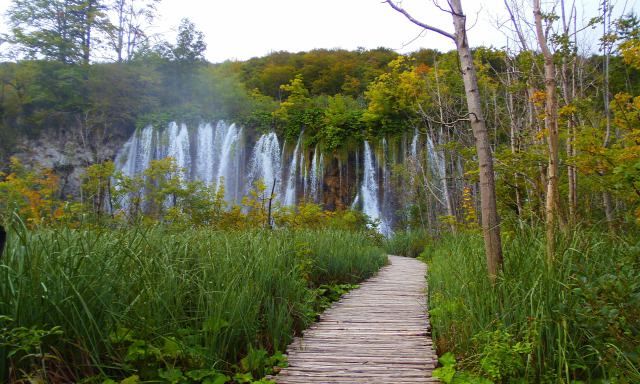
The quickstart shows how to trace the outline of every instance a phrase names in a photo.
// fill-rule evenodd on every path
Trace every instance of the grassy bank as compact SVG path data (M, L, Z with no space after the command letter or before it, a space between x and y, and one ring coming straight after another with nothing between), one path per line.
M365 234L333 230L216 231L206 229L175 232L157 226L122 230L83 230L66 228L33 232L16 226L10 232L1 271L0 296L1 331L0 360L2 379L11 381L30 377L56 382L73 382L93 377L93 382L101 382L107 378L120 379L128 377L165 382L223 382L235 374L237 383L263 373L266 366L275 362L268 357L284 349L295 333L305 328L315 318L316 288L323 284L354 283L370 276L386 261L379 249L370 245Z
M545 252L544 233L535 227L504 235L504 270L494 287L487 280L486 260L481 234L468 233L443 238L427 247L424 255L429 263L430 310L434 336L439 356L451 351L458 361L458 369L470 370L497 383L631 383L640 381L640 262L637 238L611 238L596 229L579 228L559 239L555 263L548 265Z

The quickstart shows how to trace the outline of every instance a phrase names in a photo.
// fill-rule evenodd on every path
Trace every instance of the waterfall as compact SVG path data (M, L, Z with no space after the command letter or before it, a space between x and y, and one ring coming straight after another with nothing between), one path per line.
M351 210L353 210L357 209L359 202L360 194L358 193L355 198L353 202L350 207Z
M275 132L262 135L254 147L249 167L248 178L248 184L247 189L253 189L253 182L262 179L267 187L266 193L270 194L275 182L276 184L275 193L279 193L278 184L282 182L282 171L280 147Z
M236 163L232 160L235 160L238 144L242 133L242 129L238 130L235 124L228 126L223 122L219 122L217 129L217 134L220 130L220 134L217 137L221 146L215 182L219 184L221 179L224 179L224 184L226 188L226 197L230 196L233 184L238 181L231 176L234 176L233 167Z
M115 160L115 164L118 170L122 171L126 175L131 177L144 171L148 166L152 152L153 126L148 126L138 132L135 132L132 136L117 153Z
M135 173L136 149L137 145L137 138L135 133L123 146L117 153L114 162L117 168L125 174L129 176L133 173Z
M214 183L220 187L220 179L224 178L225 194L225 198L228 202L238 198L237 193L240 154L239 149L241 146L242 129L238 129L235 124L228 125L223 121L219 121L214 129L211 124L201 124L198 129L197 134L197 150L195 156L195 177L210 184Z
M225 178L226 193L225 197L228 202L237 197L237 187L241 181L237 179L241 173L239 168L241 157L238 152L241 144L242 129L237 129L235 124L227 125L224 121L220 121L214 130L211 124L200 124L195 133L196 137L191 141L186 125L179 126L174 121L163 131L156 131L152 126L148 126L134 134L117 154L115 162L118 170L131 177L143 173L148 166L151 159L160 160L170 156L174 158L178 167L187 169L186 174L180 174L183 181L199 179L209 184L218 182L221 176ZM195 144L192 149L190 142Z
M392 196L390 174L389 154L389 150L386 138L383 138L383 178L382 189L383 195L381 217L380 232L387 237L392 233L390 226L390 222L393 214L392 201Z
M299 137L293 154L291 163L289 169L289 173L286 188L284 201L284 205L295 205L296 201L296 186L297 182L296 178L298 159L298 154L300 149L300 145L302 137L302 131Z
M324 154L322 153L321 152L318 167L317 188L316 195L318 200L322 199L321 198L322 190L322 186L324 182L324 171L325 173L324 164Z
M314 152L314 156L312 162L311 168L310 187L310 197L313 202L316 203L319 201L318 191L319 193L319 183L322 179L323 172L322 171L322 164L323 160L322 153L319 161L318 156L318 151L317 146ZM320 162L320 168L318 163Z
M196 177L210 184L214 182L214 158L216 158L216 148L214 145L214 132L211 124L202 124L198 127L197 136L197 152L195 164L196 166Z
M186 125L182 124L179 128L177 123L172 122L164 133L163 141L168 143L168 147L166 149L166 155L161 158L169 157L173 157L176 161L178 167L190 170L191 161L190 152L190 147L189 134ZM189 178L189 173L187 173L187 178ZM184 175L180 177L184 179Z
M141 174L148 166L152 155L154 130L150 125L143 129L134 133L118 152L115 158L115 165L117 170L121 171L125 176L132 177L137 174ZM123 197L119 203L126 209L132 196L127 196ZM115 188L119 189L117 184Z
M417 159L418 155L418 143L419 133L417 129L414 129L414 135L411 143L410 150L410 156L415 159Z
M360 190L359 188L354 199L350 207L351 211L352 210L358 209L360 201ZM359 152L357 149L355 152L355 176L357 181L357 178L360 167L359 156Z
M363 207L362 211L366 214L373 220L377 220L381 219L381 214L378 193L379 187L377 177L377 170L375 165L374 158L369 142L365 140L364 165L364 172L362 184L360 191ZM381 231L381 227L379 223L375 230Z
M306 198L308 195L308 186L309 170L307 165L305 162L305 151L301 151L300 156L300 166L301 174L302 188L303 188L302 192L302 196Z
M439 157L436 152L435 147L430 135L427 135L427 143L426 141L428 159L432 174L436 178L440 181L436 187L441 193L443 189L442 186L442 178L441 174L443 170L440 165L440 161Z
M252 132L244 134L243 128L220 121L215 124L204 123L191 130L186 125L173 122L163 129L158 129L148 126L135 132L118 152L115 161L117 170L131 177L142 174L149 166L150 159L160 160L170 156L175 158L177 166L188 169L186 173L181 175L183 182L200 180L208 184L214 184L224 177L225 199L229 202L238 201L256 187L252 183L262 178L266 186L265 195L270 194L276 182L274 191L283 204L290 205L297 203L297 198L304 197L317 204L335 204L336 198L353 198L351 209L360 209L373 220L379 220L379 225L376 229L387 236L394 221L395 197L391 190L391 164L389 156L390 143L385 140L381 140L383 157L377 158L370 143L364 141L364 150L360 149L355 152L355 168L337 161L337 171L334 158L329 162L330 172L339 176L338 185L330 184L330 195L325 195L322 190L325 180L325 159L319 147L315 148L312 155L303 149L302 133L293 148L282 150L275 132L255 136ZM440 168L440 162L430 138L426 144L429 150L430 162L435 175ZM414 155L419 154L417 132L407 154ZM121 203L125 210L132 196L126 196ZM141 189L138 194L146 193Z

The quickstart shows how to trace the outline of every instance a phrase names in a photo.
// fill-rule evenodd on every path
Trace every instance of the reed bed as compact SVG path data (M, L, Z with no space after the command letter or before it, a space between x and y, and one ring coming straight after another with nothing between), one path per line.
M527 228L504 235L504 270L494 287L488 280L482 237L476 233L465 233L456 237L446 236L430 246L424 254L430 265L428 276L430 291L429 305L435 340L440 356L451 351L458 360L458 368L470 370L497 383L563 383L604 382L631 383L640 381L640 253L634 238L612 238L595 229L581 228L558 238L558 251L552 265L547 262L543 231L538 228Z
M381 250L371 244L363 233L331 230L285 230L217 231L204 229L175 232L159 226L115 230L67 228L33 231L15 225L9 232L8 245L0 271L0 333L0 381L11 381L33 377L55 382L72 382L87 378L123 378L134 374L142 378L164 377L175 367L228 371L254 350L265 350L271 353L283 350L295 334L314 321L314 288L322 284L355 283L370 276L387 261Z
M430 239L424 232L416 231L397 231L393 236L387 239L384 243L384 249L389 254L415 258L419 257L425 249L430 243Z

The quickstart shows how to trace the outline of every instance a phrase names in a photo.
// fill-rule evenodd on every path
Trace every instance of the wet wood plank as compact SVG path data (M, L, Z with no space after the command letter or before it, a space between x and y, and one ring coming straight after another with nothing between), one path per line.
M438 362L430 336L431 329L426 304L426 264L414 259L389 255L390 264L382 268L377 275L361 284L361 288L351 291L320 316L320 321L309 328L287 348L287 353L290 366L284 369L276 376L270 378L281 384L345 383L391 383L395 384L410 383L439 383L431 374Z

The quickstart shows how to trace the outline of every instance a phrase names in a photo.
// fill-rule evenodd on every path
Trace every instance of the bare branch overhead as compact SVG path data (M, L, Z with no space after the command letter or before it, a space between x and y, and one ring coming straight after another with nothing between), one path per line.
M409 20L413 23L423 28L437 33L441 35L449 38L455 41L455 36L452 34L443 30L421 22L412 16L405 10L401 7L390 0L384 1L389 4L392 8L405 16Z

